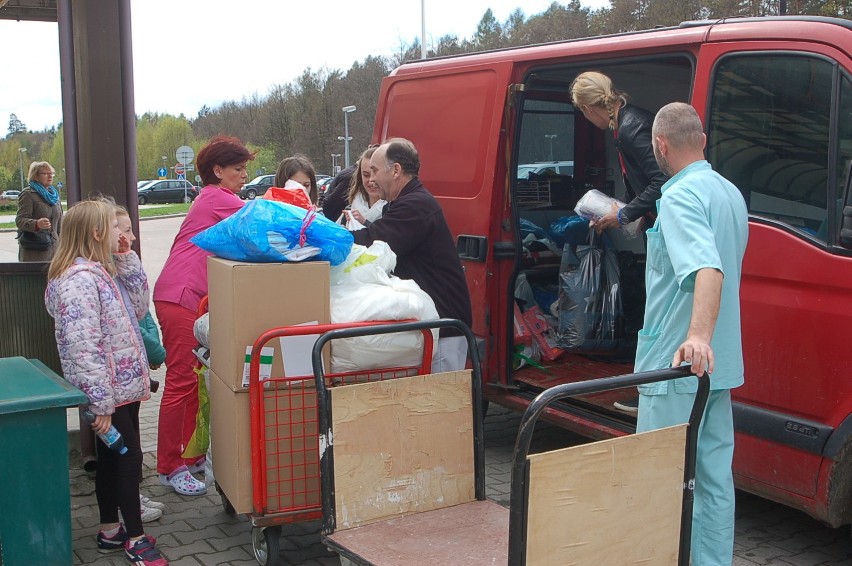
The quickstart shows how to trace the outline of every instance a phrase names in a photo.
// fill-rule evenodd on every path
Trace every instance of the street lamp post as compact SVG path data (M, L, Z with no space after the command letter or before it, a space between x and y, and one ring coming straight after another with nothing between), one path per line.
M553 139L557 138L557 134L545 134L545 139L546 137L549 141L550 145L550 161L554 161L553 150Z
M23 166L23 154L27 152L27 150L25 147L21 147L20 149L19 147L20 169L21 187L22 191L25 187L24 183Z
M356 110L356 106L350 105L342 108L344 115L344 124L345 128L344 135L344 156L345 166L348 167L350 163L349 141L352 139L349 135L348 120L348 114Z
M342 155L340 154L331 154L332 162L332 174L335 175L338 173L338 169L337 160Z

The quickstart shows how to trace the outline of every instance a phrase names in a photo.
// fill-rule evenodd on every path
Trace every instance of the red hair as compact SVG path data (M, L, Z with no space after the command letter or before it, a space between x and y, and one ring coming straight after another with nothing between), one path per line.
M199 174L204 185L217 184L220 180L215 174L213 170L215 166L225 167L244 163L255 158L255 154L245 147L238 138L220 134L215 137L199 151L196 161Z

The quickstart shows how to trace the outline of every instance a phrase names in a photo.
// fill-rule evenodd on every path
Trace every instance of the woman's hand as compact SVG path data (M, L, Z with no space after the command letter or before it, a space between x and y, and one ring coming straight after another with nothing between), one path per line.
M613 227L619 227L618 214L619 208L617 204L613 202L610 213L595 221L590 222L590 226L594 228L599 235L604 230Z
M49 219L45 217L46 218L41 218L36 221L36 227L40 230L50 230L52 225Z
M357 210L351 210L351 217L353 218L360 223L363 224L365 223L365 219L361 212Z
M111 415L97 415L95 419L94 423L91 424L92 429L98 434L104 434L110 429L111 425Z

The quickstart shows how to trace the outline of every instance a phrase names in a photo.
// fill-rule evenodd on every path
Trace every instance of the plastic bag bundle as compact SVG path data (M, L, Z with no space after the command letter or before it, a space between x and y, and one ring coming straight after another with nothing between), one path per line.
M594 245L578 246L575 257L569 246L564 247L563 254L569 254L563 260L560 272L558 346L566 350L611 350L617 348L622 335L621 326L622 309L619 266L616 255L610 250Z
M190 241L201 248L223 258L236 261L267 262L302 261L308 259L329 261L333 266L342 263L348 255L355 239L346 229L312 210L307 210L285 203L261 199L256 199L248 203L238 212L196 235Z
M624 207L625 203L611 197L593 188L580 198L574 210L581 217L587 220L597 220L611 212L612 203L617 203L619 209ZM643 222L642 217L632 222L624 225L620 227L624 233L630 237L638 237L642 232Z
M396 256L385 242L376 241L369 248L355 246L347 259L339 266L332 269L331 306L331 323L405 319L432 320L439 318L433 300L414 281L400 279L387 273L395 266ZM331 371L335 373L383 368L419 365L423 358L423 336L420 331L335 340L331 345ZM427 355L433 356L437 350L438 330L433 330L433 351Z
M283 187L270 187L262 198L267 200L271 200L290 204L308 210L312 207L308 191L299 183L292 180L288 180Z
M550 225L548 232L550 239L561 248L567 243L577 245L584 243L587 237L589 224L587 219L581 216L574 216L572 215L559 218Z

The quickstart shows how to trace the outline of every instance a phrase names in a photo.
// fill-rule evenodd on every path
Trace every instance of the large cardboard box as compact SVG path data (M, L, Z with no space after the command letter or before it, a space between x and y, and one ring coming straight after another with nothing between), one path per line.
M210 256L208 262L211 368L234 392L243 389L243 375L246 351L263 332L275 327L302 324L317 321L320 325L330 321L330 297L329 264L325 262L281 263L255 263L237 262ZM274 348L272 376L284 376L287 362L282 354L279 340L275 339L267 345ZM309 373L288 371L287 376L305 375ZM305 351L308 363L310 353ZM291 357L291 368L295 362Z
M268 494L262 513L267 514L292 510L317 509L321 508L321 491L319 473L318 430L315 389L312 381L304 380L264 389L264 408L266 461L263 466L251 460L251 427L248 390L235 391L212 370L210 376L212 458L214 475L218 484L238 514L253 513L253 477L260 477L261 466L265 469Z

